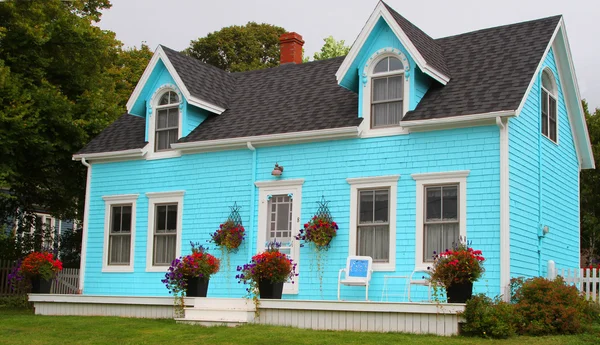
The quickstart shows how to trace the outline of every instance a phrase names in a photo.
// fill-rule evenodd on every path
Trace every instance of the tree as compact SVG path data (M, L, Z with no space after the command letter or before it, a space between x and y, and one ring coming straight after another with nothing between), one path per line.
M76 152L122 113L129 93L147 62L149 50L142 45L141 49L122 50L122 45L112 32L102 30L93 24L100 19L100 11L110 7L109 0L85 0L71 1L49 0L0 2L0 187L9 188L11 192L0 194L0 221L18 210L25 214L31 213L35 207L41 207L58 217L71 219L82 214L85 187L85 169L80 163L71 161L72 154Z
M582 252L587 259L587 264L591 264L593 260L597 258L600 250L600 174L597 169L591 170L582 170L580 174L580 196L581 238L581 246ZM593 114L589 113L588 104L583 100L583 106L584 110L595 161L600 163L600 109L596 108Z
M322 47L320 52L316 52L313 56L314 61L327 59L347 55L350 49L350 46L346 46L344 40L337 41L331 36L324 39L324 44ZM308 58L304 58L304 62L308 62Z
M191 41L190 46L183 53L209 64L230 72L246 71L278 66L280 59L279 36L287 31L284 28L268 24L258 24L254 22L250 22L243 26L232 26L210 33L205 37Z

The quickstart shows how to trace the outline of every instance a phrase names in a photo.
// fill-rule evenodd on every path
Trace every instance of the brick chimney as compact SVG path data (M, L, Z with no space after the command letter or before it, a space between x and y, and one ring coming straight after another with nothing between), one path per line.
M281 35L279 39L280 41L280 64L293 63L298 64L302 63L302 47L304 43L302 36L294 32L289 32Z

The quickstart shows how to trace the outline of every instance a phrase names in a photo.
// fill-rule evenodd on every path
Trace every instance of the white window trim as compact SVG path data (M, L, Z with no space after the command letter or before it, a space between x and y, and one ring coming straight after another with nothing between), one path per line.
M415 255L415 269L420 270L425 270L433 264L430 262L424 262L423 258L424 232L424 188L429 185L452 184L459 184L459 233L462 238L466 237L467 209L467 177L470 173L469 169L464 171L458 171L431 173L412 174L411 176L416 182L416 210Z
M350 213L349 240L348 255L352 256L356 255L358 216L358 193L360 189L381 188L390 188L389 203L389 229L390 233L389 242L389 260L387 263L373 262L373 271L396 271L396 254L397 202L397 188L400 175L353 178L347 178L346 180L350 185Z
M558 87L556 82L555 75L550 68L547 67L542 70L542 74L540 74L540 88L548 94L549 98L553 98L556 104L556 141L551 139L549 135L550 133L550 105L548 99L548 135L543 134L541 130L542 126L540 126L540 134L554 144L559 145L559 114L558 91ZM548 73L551 78L550 78L553 85L554 92L551 91L545 88L542 83L542 77L544 73ZM540 103L540 122L541 120L541 116L542 108ZM543 96L540 90L540 98Z
M169 203L177 203L178 206L176 240L176 249L175 258L181 256L182 223L184 191L171 191L167 192L150 192L145 194L148 199L148 221L147 242L146 265L146 272L166 272L170 266L154 266L153 261L154 233L155 210L156 204Z
M302 186L305 179L293 179L289 180L269 181L258 181L254 183L259 189L258 225L257 240L257 254L265 249L266 235L268 212L268 196L278 194L293 194L293 214L297 219L293 220L292 225L292 256L297 264L295 272L299 274L294 280L294 284L284 283L283 294L298 294L300 282L300 253L299 249L300 245L299 241L294 238L299 232L300 220L302 217L301 213L302 199Z
M372 88L372 79L374 78L401 74L404 78L403 93L403 116L408 112L410 100L410 64L406 56L398 49L389 47L381 49L374 53L367 61L364 67L364 71L361 84L363 88L362 103L362 113L364 119L359 127L362 138L376 137L409 134L408 130L401 127L399 123L397 127L371 128L371 110ZM404 70L400 72L391 72L376 74L372 72L377 63L383 59L390 56L400 59L404 66Z
M102 260L102 272L134 272L135 243L136 227L136 205L139 194L126 194L122 195L118 195L104 196L102 197L105 202L104 242ZM117 205L120 204L132 204L131 222L130 261L128 265L108 265L109 240L111 220L111 210L113 205Z
M174 149L159 151L155 151L155 142L156 132L155 134L157 110L164 108L169 108L174 106L173 104L162 106L158 106L158 103L163 94L170 91L174 92L178 95L180 102L178 107L179 113L178 134L178 138L182 138L183 116L183 111L184 99L181 93L175 85L169 84L165 84L156 90L151 99L149 108L148 109L148 116L150 116L148 123L148 144L145 149L146 153L145 157L148 160L181 157L181 151Z

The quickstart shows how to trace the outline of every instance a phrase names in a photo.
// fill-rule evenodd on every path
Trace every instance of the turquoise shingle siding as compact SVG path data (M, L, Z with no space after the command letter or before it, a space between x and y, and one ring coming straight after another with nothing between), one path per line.
M182 133L183 136L186 136L208 117L210 113L204 110L191 105L187 104L185 109L186 115L186 122L184 125Z
M413 270L415 259L415 212L416 184L410 175L414 173L471 170L467 180L467 234L475 247L483 250L486 255L486 275L476 286L477 291L496 295L499 291L499 130L495 125L370 139L356 139L261 148L257 148L257 181L272 180L270 173L275 162L285 166L284 179L303 178L301 224L316 211L316 203L323 194L330 203L330 210L341 228L325 257L323 291L319 289L314 252L308 247L301 248L299 294L285 297L303 299L336 299L338 269L343 268L348 254L350 191L346 178L400 174L397 199L397 268L395 272L374 272L369 299L378 300L381 296L384 274L407 275ZM249 149L185 155L179 158L93 164L92 175L85 294L116 295L168 295L160 281L162 273L145 273L148 218L148 201L145 192L185 190L184 202L182 248L184 254L189 251L188 241L206 242L229 213L229 208L235 201L242 207L241 214L247 231L256 231L258 215L255 209L255 224L249 224L252 177L252 153ZM131 273L101 273L105 208L102 195L138 194L135 251L135 272ZM249 255L247 242L238 253L231 256L230 267L223 263L221 271L210 280L209 296L243 297L245 290L235 279L235 267L246 262ZM343 287L343 298L364 298L364 288ZM393 292L402 293L404 289L403 281Z
M559 268L575 268L579 266L579 213L578 178L579 172L576 152L561 86L558 76L553 52L551 49L545 58L541 71L549 67L555 76L558 89L558 145L541 134L540 123L541 119L540 98L541 72L537 76L519 118L510 119L509 142L509 151L510 179L511 276L535 276L540 274L545 275L547 260L554 260ZM538 231L540 226L550 226L550 233L543 239L541 254L541 272L539 272L540 264L538 257ZM542 211L540 220L540 204Z

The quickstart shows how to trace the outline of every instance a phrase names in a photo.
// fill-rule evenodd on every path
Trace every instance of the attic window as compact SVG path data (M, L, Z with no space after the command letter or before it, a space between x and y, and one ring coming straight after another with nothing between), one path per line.
M542 72L541 102L541 128L542 134L551 140L556 143L557 139L557 92L552 72L547 69Z
M404 67L402 62L396 57L386 57L378 62L373 69L371 109L372 114L371 119L371 128L377 128L394 126L398 126L403 114L404 77L403 74Z
M179 105L180 101L177 93L169 90L160 97L156 110L155 144L155 151L169 150L171 148L171 144L176 142L178 140L179 130Z

